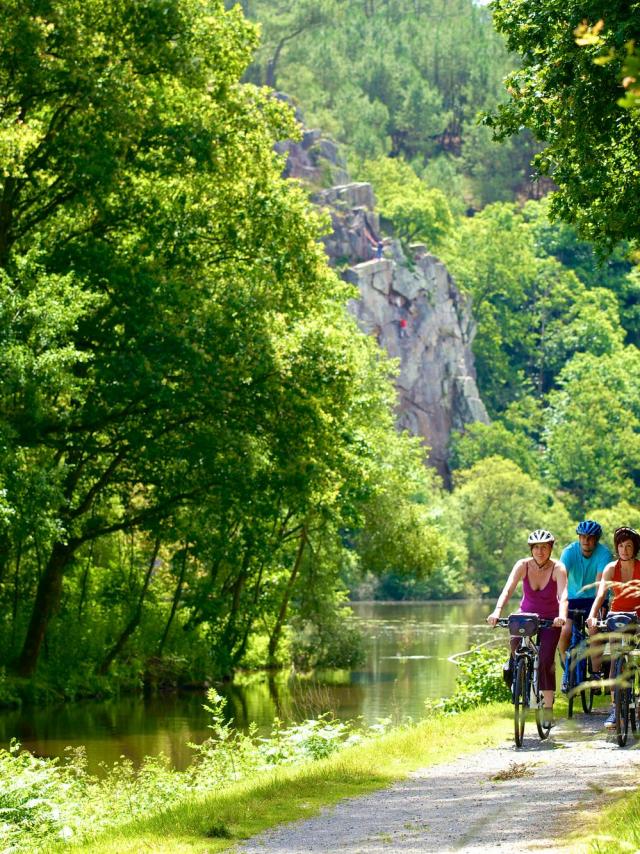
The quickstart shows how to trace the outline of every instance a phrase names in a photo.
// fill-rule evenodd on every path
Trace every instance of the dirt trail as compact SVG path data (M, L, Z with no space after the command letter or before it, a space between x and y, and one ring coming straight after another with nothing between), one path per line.
M314 818L282 826L248 841L238 849L243 854L294 854L298 852L339 852L345 854L422 854L426 852L487 852L499 849L508 852L568 852L562 843L569 831L577 829L584 820L584 812L596 809L603 803L603 791L632 788L640 782L640 744L636 747L630 734L629 745L622 750L602 728L605 709L588 716L577 716L574 722L563 720L552 731L551 741L540 743L533 723L528 721L523 749L516 750L513 742L422 770L388 789L342 802ZM493 779L503 771L507 779Z

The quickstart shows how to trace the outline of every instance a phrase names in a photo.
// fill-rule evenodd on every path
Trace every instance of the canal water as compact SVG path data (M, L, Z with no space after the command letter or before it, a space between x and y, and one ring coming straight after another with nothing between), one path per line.
M353 603L353 620L360 626L366 642L366 661L359 670L320 671L307 678L285 673L270 677L260 674L222 687L216 689L227 698L227 712L240 729L255 721L263 734L269 733L275 715L286 721L301 721L331 710L340 719L362 718L368 725L389 717L395 722L424 717L425 702L452 694L458 670L450 657L494 636L484 621L491 608L487 603L468 601L443 603ZM210 719L203 707L205 696L192 693L150 697L132 697L103 701L86 701L58 706L0 713L0 743L3 747L14 736L27 748L43 756L62 756L66 746L85 745L90 770L97 771L103 762L109 765L123 755L138 764L144 756L164 753L177 768L185 768L193 755L187 743L206 740Z

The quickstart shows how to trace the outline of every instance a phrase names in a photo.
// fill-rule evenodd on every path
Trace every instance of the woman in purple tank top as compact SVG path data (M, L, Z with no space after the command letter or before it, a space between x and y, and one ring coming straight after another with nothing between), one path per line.
M502 609L513 593L517 585L521 580L524 594L520 606L520 612L535 613L540 617L553 620L553 627L540 630L539 679L544 701L545 719L551 721L555 688L555 653L560 635L560 630L567 618L567 573L563 564L550 558L555 539L549 531L538 529L529 534L528 541L531 551L531 558L524 558L516 562L498 599L494 610L487 618L488 624L495 626L501 614ZM516 650L520 638L511 638L511 651Z

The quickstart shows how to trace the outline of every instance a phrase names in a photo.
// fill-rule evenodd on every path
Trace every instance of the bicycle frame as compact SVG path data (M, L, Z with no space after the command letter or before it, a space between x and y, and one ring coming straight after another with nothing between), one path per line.
M526 714L531 705L531 698L533 694L536 711L536 724L539 736L543 740L548 737L551 724L544 721L542 693L539 688L539 654L540 642L539 635L540 629L553 626L553 621L540 618L537 614L528 614L516 613L507 618L500 618L495 624L517 632L510 637L518 637L520 642L513 654L514 663L512 685L512 701L514 705L514 732L516 747L522 747Z
M572 609L567 613L572 622L572 631L570 643L566 652L563 677L563 682L567 689L568 707L568 717L571 718L573 714L573 704L576 696L579 692L584 713L590 713L593 707L594 688L585 684L589 681L589 675L593 673L591 659L588 649L589 636L585 627L586 616L582 610Z

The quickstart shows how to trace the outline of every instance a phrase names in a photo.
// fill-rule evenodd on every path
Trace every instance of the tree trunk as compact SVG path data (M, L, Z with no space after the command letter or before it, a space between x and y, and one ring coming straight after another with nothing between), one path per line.
M64 571L79 543L74 541L66 544L55 542L48 562L39 580L35 601L27 633L21 653L15 666L15 672L20 676L28 678L32 676L36 668L41 648L50 619L57 609L60 601Z
M163 634L158 645L157 655L160 659L163 653L163 649L165 644L180 600L186 572L188 553L188 548L184 547L183 557L176 589L175 589L170 612Z
M235 662L234 651L238 641L237 619L240 610L242 595L245 586L252 555L252 550L248 546L244 553L241 569L233 585L232 598L229 615L220 639L218 650L224 656L224 660L220 662L225 670L224 676L231 676Z
M94 547L95 541L92 540L90 545L89 554L86 561L81 583L81 587L78 608L78 617L82 618L88 583L89 574L93 559Z
M120 653L129 638L134 632L140 623L144 598L148 589L160 545L160 539L156 538L152 555L148 567L138 601L135 609L130 619L114 645L105 657L97 671L98 675L106 675L112 663Z
M305 547L307 543L307 535L306 528L303 527L300 536L300 541L293 568L287 583L274 628L269 639L268 652L268 666L274 666L277 650L282 632L286 619L290 597L300 568Z

